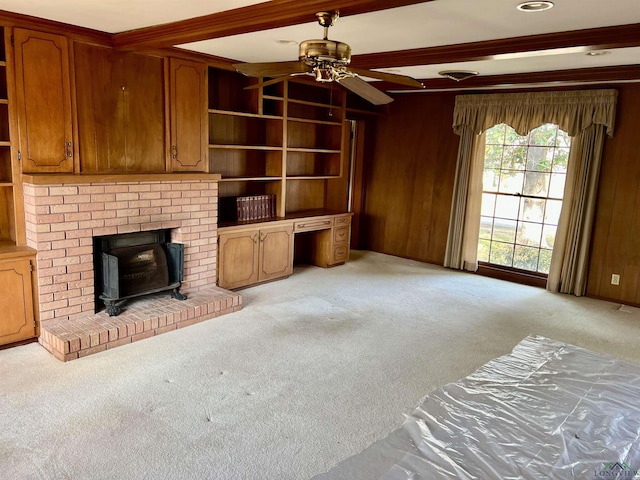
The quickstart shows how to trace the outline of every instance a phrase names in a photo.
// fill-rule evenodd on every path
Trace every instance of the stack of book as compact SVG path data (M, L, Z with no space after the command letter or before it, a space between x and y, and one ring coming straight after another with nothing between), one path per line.
M272 218L276 216L276 195L272 194L267 194L263 195L238 196L234 197L220 197L220 211L221 219L225 221L248 221Z

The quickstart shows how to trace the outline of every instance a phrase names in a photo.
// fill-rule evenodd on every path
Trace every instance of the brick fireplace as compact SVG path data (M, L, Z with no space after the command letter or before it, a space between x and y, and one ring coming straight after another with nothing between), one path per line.
M37 307L40 323L40 343L61 360L69 360L141 339L239 309L241 305L240 295L216 287L217 251L217 175L203 174L158 174L152 175L94 176L24 176L25 218L27 245L37 250ZM178 302L160 294L132 302L120 316L111 318L103 311L95 312L95 278L93 264L93 243L95 237L170 228L172 242L184 244L184 279L181 290L189 299Z

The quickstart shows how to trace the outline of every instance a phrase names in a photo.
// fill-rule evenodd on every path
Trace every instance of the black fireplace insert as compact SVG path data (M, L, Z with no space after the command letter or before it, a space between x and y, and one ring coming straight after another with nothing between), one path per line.
M130 299L141 296L171 290L171 297L181 300L187 299L179 290L183 278L184 264L184 245L169 242L169 230L156 230L152 231L99 237L94 238L94 265L96 272L96 290L99 294L97 299L103 304L110 316L118 316L122 311L122 305Z

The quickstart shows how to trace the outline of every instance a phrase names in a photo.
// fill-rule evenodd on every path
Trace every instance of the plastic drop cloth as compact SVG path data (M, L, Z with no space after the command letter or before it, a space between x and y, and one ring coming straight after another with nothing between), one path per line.
M356 455L341 462L326 473L316 476L314 480L339 479L382 479L386 480L417 479L637 479L640 468L640 367L614 358L542 337L527 337L515 347L512 353L491 361L466 378L430 393L400 428Z

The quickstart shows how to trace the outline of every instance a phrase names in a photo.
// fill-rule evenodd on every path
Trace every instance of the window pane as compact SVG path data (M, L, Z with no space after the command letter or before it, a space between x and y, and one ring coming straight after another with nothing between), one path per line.
M504 147L501 145L487 145L485 149L485 169L494 168L500 168L502 163L502 159Z
M489 240L481 239L478 244L478 250L477 259L478 261L489 262L490 242Z
M500 176L500 170L495 169L486 170L485 168L483 176L483 190L488 191L498 191L498 188Z
M513 243L515 240L517 221L498 219L500 218L494 218L493 234L492 239L504 242L509 242Z
M523 182L524 178L524 174L521 172L510 170L502 170L500 180L499 192L504 193L512 194L519 193L522 191Z
M568 148L555 148L554 154L553 169L552 167L553 172L566 173L567 169L569 150Z
M550 174L546 173L530 172L526 172L525 175L524 188L522 193L525 195L530 195L535 196L546 197L548 190L549 186Z
M538 264L539 248L516 245L513 260L513 267L526 270L532 271L536 271Z
M494 126L486 131L486 137L485 144L488 145L496 144L502 146L504 141L505 131L505 125L503 124Z
M518 222L518 226L516 240L517 244L532 246L539 248L540 246L540 240L542 232L542 224L527 222Z
M483 193L482 197L481 210L481 215L493 217L494 213L495 205L495 201L496 195L489 193Z
M553 124L545 124L531 131L529 135L529 145L543 145L552 146L556 143L557 126Z
M518 135L513 128L507 125L505 133L505 145L527 145L527 137Z
M563 198L564 188L565 184L566 174L555 173L551 175L551 179L549 193L548 197L555 198Z
M571 138L568 134L568 133L560 129L558 129L558 131L556 139L556 145L560 147L570 147L571 142Z
M527 153L527 146L504 146L504 154L502 166L503 169L518 170L524 170L526 165Z
M544 223L548 224L557 225L559 221L560 214L562 206L562 200L547 200L547 203L545 213Z
M505 243L497 242L491 242L491 249L489 261L494 264L506 266L512 266L513 260L513 245Z
M542 199L536 199L524 198L521 203L520 218L522 220L537 222L542 223L543 221L545 205L546 200Z
M480 227L479 238L491 240L492 231L493 219L492 217L485 217L481 217Z
M554 225L544 225L542 232L542 238L541 247L544 248L552 249L554 245L556 235L557 227Z
M538 267L538 272L548 274L550 269L552 251L543 249L540 251Z
M518 216L519 210L520 197L512 196L498 195L496 200L495 217L499 217L505 219L510 219L517 220Z
M546 147L532 147L534 146L528 148L527 160L527 164L526 166L527 170L545 172L551 171L551 162L553 153L553 149Z

